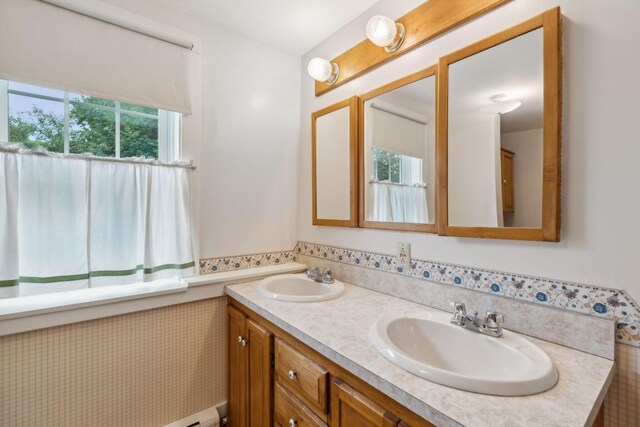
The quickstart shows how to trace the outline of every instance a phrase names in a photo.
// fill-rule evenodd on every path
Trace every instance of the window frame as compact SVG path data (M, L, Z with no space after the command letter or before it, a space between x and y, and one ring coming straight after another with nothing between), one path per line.
M424 184L422 177L423 175L424 160L419 158L408 156L400 153L374 148L373 158L374 180L381 182L387 182L400 185L407 185ZM381 180L379 176L379 162L382 158L386 158L388 167L388 180ZM398 162L398 181L392 180L391 165L391 161ZM417 175L422 178L416 182L414 182L409 178L413 175ZM413 168L418 167L418 171L414 174Z
M4 141L9 142L9 120L8 97L8 81L0 79L0 140Z
M182 114L159 109L157 115L134 111L123 108L120 101L114 101L114 107L95 104L88 102L84 104L95 108L113 112L115 116L115 158L120 158L121 150L121 115L137 116L157 120L158 126L158 151L157 160L168 162L181 159L181 130ZM64 154L70 154L70 107L80 102L70 99L70 91L63 90L64 98L13 89L9 89L9 81L0 79L0 141L9 142L9 95L14 95L54 102L59 102L63 104L64 144Z
M395 153L390 151L384 150L378 148L374 148L373 158L374 168L374 178L379 181L386 181L393 183L401 184L403 176L403 156L399 153ZM379 176L380 170L380 166L379 162L384 159L386 159L387 165L387 180L381 180ZM397 182L392 179L392 162L398 162L398 175L397 173L398 180ZM395 155L399 155L401 157L393 156Z

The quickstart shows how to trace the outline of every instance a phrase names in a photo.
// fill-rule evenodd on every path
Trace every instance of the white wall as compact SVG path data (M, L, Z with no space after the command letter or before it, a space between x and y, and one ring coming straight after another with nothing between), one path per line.
M449 141L448 164L449 194L448 198L449 224L453 226L479 227L496 227L501 225L502 211L501 187L499 186L500 158L499 152L500 140L499 116L484 114L458 114L450 116L449 123Z
M513 160L514 202L514 213L505 213L505 225L512 227L540 227L542 219L542 182L543 160L543 129L535 129L525 131L501 134L501 147L516 153Z
M203 148L198 163L201 169L201 245L201 258L291 249L296 243L296 188L299 130L300 58L287 54L219 28L206 25L203 34Z
M197 167L192 180L192 196L201 258L291 249L296 241L296 200L298 156L300 83L300 58L266 46L235 33L202 21L199 17L165 3L152 0L107 0L113 4L175 27L194 35L196 43L192 76L193 114L183 119L183 159L192 159Z
M640 129L637 125L636 106L640 104L640 85L636 84L640 60L638 52L640 2L633 0L602 1L590 0L514 0L432 41L412 52L396 59L318 98L313 95L313 81L306 74L306 63L314 56L333 58L364 39L364 28L369 17L380 12L395 19L421 4L423 0L382 0L367 12L304 56L301 64L302 92L298 227L299 240L393 253L398 240L411 242L414 257L458 263L626 289L636 300L640 301L640 285L634 267L640 257L640 197L636 188L640 178ZM311 226L309 118L312 112L356 94L361 94L435 63L439 57L525 20L557 5L561 6L564 17L564 79L562 221L561 243L552 243L443 237L426 234Z

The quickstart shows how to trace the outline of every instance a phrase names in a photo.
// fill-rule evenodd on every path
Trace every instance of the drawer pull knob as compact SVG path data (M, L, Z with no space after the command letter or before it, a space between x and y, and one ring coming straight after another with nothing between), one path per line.
M243 340L242 336L238 336L238 341L240 344Z
M297 425L297 421L293 418L289 420L289 426L291 427L295 427Z
M291 369L288 373L288 377L292 380L294 380L295 379L297 375L296 371L292 370Z
M242 346L246 346L247 342L245 339L242 339L241 344Z

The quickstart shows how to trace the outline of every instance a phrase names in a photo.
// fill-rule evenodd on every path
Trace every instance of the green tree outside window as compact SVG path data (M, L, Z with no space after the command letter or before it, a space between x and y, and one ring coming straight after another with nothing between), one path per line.
M93 97L81 96L69 102L69 153L89 153L103 157L114 157L116 153L116 112L113 106L115 102ZM45 110L37 105L35 98L31 110L16 112L9 115L8 126L9 141L22 143L27 148L39 147L54 152L64 152L65 121L63 115ZM139 157L158 158L158 110L124 103L122 108L118 110L120 118L120 157ZM133 114L129 112L138 112L146 115Z

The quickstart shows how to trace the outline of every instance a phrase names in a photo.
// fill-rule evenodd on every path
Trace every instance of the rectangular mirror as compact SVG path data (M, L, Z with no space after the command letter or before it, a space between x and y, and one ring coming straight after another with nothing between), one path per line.
M560 12L556 8L517 26L440 59L439 66L439 124L441 132L439 143L439 194L440 234L455 236L558 241L559 237L561 75L560 44Z
M434 66L374 90L360 97L359 133L360 185L360 227L369 228L430 232L435 232L436 200L435 169L436 117L435 112L436 90L436 67Z
M333 105L312 114L312 224L317 225L353 227L357 227L358 223L357 209L358 205L357 190L357 97L353 97Z

